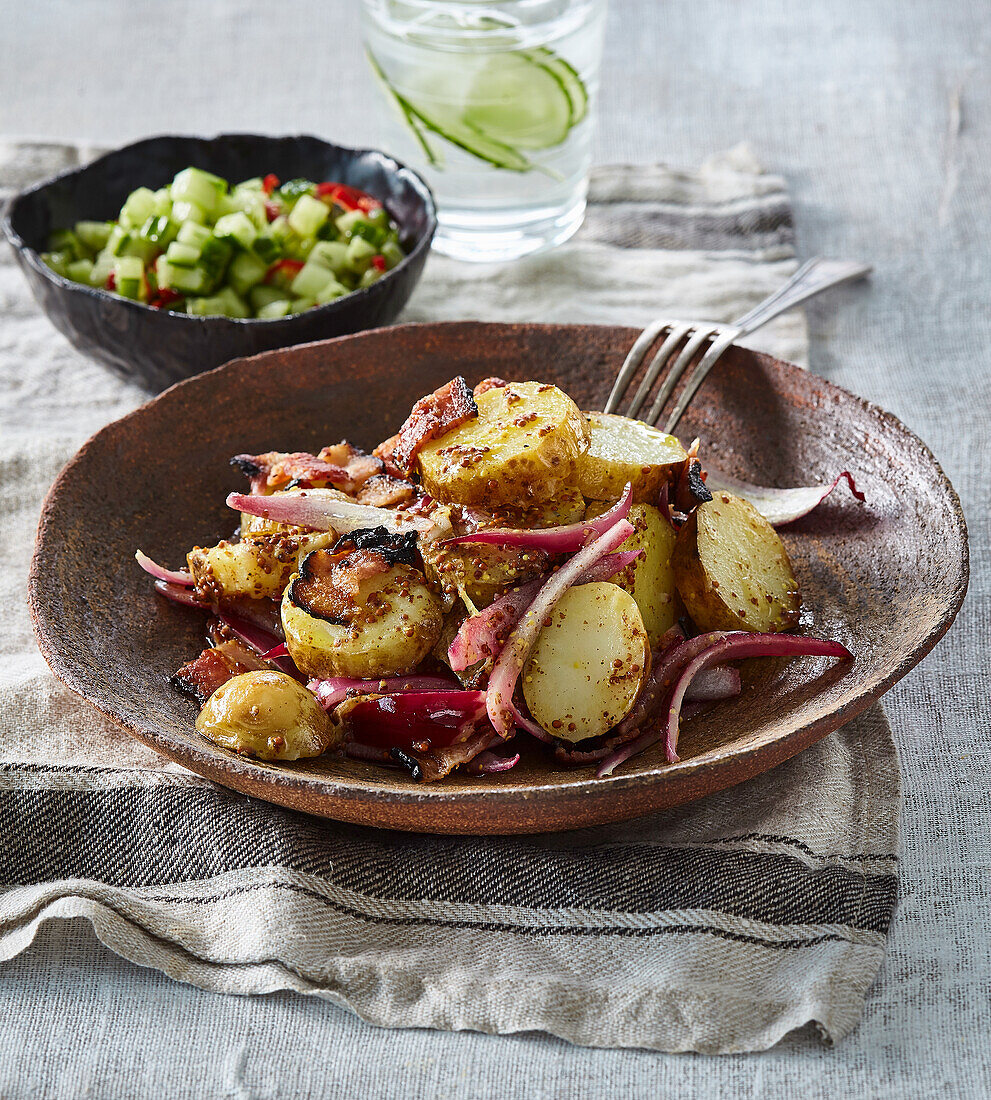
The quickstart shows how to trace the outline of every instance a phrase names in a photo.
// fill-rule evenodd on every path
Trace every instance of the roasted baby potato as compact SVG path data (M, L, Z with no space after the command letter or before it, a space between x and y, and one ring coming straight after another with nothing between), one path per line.
M614 501L620 497L628 481L633 485L634 501L655 503L662 485L675 476L688 456L678 440L641 421L614 414L591 412L586 414L590 428L590 446L576 461L575 483L586 499Z
M609 580L631 593L637 603L652 647L656 646L662 635L676 623L682 612L682 606L678 594L671 560L676 540L676 532L657 507L645 504L633 504L627 518L636 530L621 546L620 550L642 550L641 556L631 565ZM595 502L588 507L587 515L591 518L607 510L610 504Z
M712 500L698 505L678 534L672 561L678 591L692 620L700 630L744 630L772 632L788 631L797 624L800 607L800 590L782 541L771 525L747 500L719 491Z
M425 445L417 457L417 465L425 491L439 501L469 505L526 507L533 503L553 500L573 479L575 461L588 448L589 430L586 420L570 397L554 386L528 380L489 390L477 396L478 415Z
M438 596L429 588L422 573L406 564L391 565L386 571L344 583L334 568L342 564L326 551L318 551L306 557L284 593L281 614L288 650L300 670L314 677L340 676L365 678L397 675L410 672L430 653L442 630L444 608Z
M302 558L311 551L331 545L336 537L333 532L286 533L285 528L271 533L255 533L236 542L223 541L210 548L195 547L187 556L188 567L198 588L228 598L245 597L254 599L279 597Z
M595 582L570 588L553 611L549 623L541 631L523 675L523 695L534 718L544 729L563 740L575 742L606 733L625 717L636 701L649 668L649 640L635 599L627 592L610 582Z
M266 760L290 761L319 755L340 740L340 732L312 694L293 678L277 670L258 670L236 675L211 694L196 720L196 728L203 736L232 751Z

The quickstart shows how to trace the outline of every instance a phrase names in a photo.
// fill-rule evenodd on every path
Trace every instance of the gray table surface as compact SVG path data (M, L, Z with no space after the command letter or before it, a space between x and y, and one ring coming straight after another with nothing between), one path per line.
M811 309L813 369L894 411L929 442L963 497L971 529L974 575L969 599L955 629L930 658L886 697L905 767L903 888L888 957L859 1030L835 1049L824 1049L811 1034L794 1036L767 1054L713 1058L578 1049L537 1035L511 1037L376 1030L331 1005L286 995L246 999L208 995L122 961L102 949L85 924L49 925L29 950L0 971L0 1095L7 1097L579 1096L902 1097L991 1096L991 906L991 802L988 795L989 475L991 293L991 12L987 0L817 0L800 4L785 0L612 0L596 156L602 162L661 160L688 165L746 138L765 165L788 176L795 196L800 251L871 260L877 267L871 284ZM367 80L361 70L355 0L213 1L37 0L3 4L5 58L0 70L0 134L117 142L160 131L309 130L355 144L367 140ZM215 1059L193 1067L185 1054L205 1031L215 1039ZM921 701L942 694L938 714Z

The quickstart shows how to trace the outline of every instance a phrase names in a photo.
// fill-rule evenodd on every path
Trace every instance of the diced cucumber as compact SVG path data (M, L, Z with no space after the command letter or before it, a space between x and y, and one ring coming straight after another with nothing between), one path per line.
M287 215L280 215L268 226L268 232L274 240L283 243L293 238L295 235L289 224Z
M191 298L187 303L187 312L197 316L226 316L232 318L250 318L250 313L245 303L230 287L225 287L214 296Z
M188 222L181 225L178 232L177 239L181 243L191 245L199 249L209 240L212 235L210 229L205 226L191 222Z
M100 252L106 245L112 229L111 222L81 221L76 223L75 228L76 235L88 249L95 253Z
M363 274L371 265L372 257L378 253L376 247L360 237L354 236L347 245L347 265L349 269L357 274Z
M214 280L217 284L222 279L233 251L230 245L212 236L203 244L200 256L200 264Z
M114 264L115 292L122 296L134 300L142 299L146 297L147 286L144 280L144 265L140 258L133 256L119 256Z
M161 250L157 244L142 237L136 233L131 233L123 243L118 253L119 256L137 257L144 263L150 262Z
M227 191L227 182L217 176L199 169L191 167L179 172L171 183L171 195L174 206L186 203L195 204L208 214L212 214L221 198ZM177 220L187 220L177 214Z
M320 305L328 303L349 293L348 288L334 278L316 295L316 304Z
M198 295L207 292L211 285L211 280L205 271L199 267L187 268L174 266L168 262L166 256L160 256L156 263L156 271L159 287L172 289L185 294Z
M48 243L49 251L61 253L69 257L70 262L75 259L88 258L88 250L74 231L66 229L55 231L50 235Z
M173 202L172 213L173 219L180 223L192 222L203 225L207 222L209 214L206 208L195 202L186 200Z
M115 257L110 254L105 249L99 253L91 271L89 280L91 285L95 287L105 287L108 278L113 271L115 261Z
M381 278L384 273L374 267L369 267L362 275L358 283L359 288L365 288L370 286Z
M336 275L344 271L348 267L347 256L347 245L339 241L320 241L312 247L308 258L308 262L320 263Z
M283 183L278 189L277 194L283 200L289 203L293 203L299 199L302 195L312 195L315 189L315 184L311 181L300 178L296 178Z
M406 257L400 246L393 240L387 240L380 246L380 254L385 258L387 266L390 270L401 262Z
M280 243L275 240L268 233L258 234L253 245L253 249L256 255L265 263L270 265L282 256L282 248Z
M272 301L258 308L255 315L259 319L277 319L288 315L292 309L291 303L287 299L281 298Z
M264 185L262 177L254 177L243 181L235 186L234 191L254 191L263 192Z
M119 222L127 228L136 230L142 226L155 212L156 201L154 192L145 187L140 187L131 192L120 211Z
M172 209L172 200L170 187L166 186L154 192L155 200L155 207L153 212L155 216L170 216Z
M157 215L149 218L142 226L139 234L141 238L151 242L161 249L167 248L170 243L175 240L179 231L179 226L166 215Z
M129 233L122 227L116 224L113 228L108 239L106 247L110 254L116 256L121 254L124 247L129 239Z
M326 204L308 194L301 194L288 217L289 226L302 237L314 237L329 215L329 209Z
M244 249L250 249L257 235L257 231L253 223L243 211L239 211L222 216L218 219L214 227L214 234L217 238L227 240Z
M253 287L249 293L249 301L251 306L256 312L265 306L273 302L287 300L287 292L277 287L261 284Z
M74 262L69 254L58 252L44 252L40 254L43 262L54 272L64 277L68 277L67 270L70 263Z
M196 266L200 259L201 250L194 246L177 240L170 244L165 254L168 263L173 266L190 268Z
M298 313L304 312L316 305L316 299L313 297L297 297L291 300L291 313Z
M227 273L227 279L231 287L240 295L247 295L250 289L262 281L267 271L267 266L249 252L241 252L233 258Z
M350 238L356 225L366 220L364 212L360 210L352 210L341 215L335 220L335 224L340 234L346 238Z
M293 294L300 297L311 297L315 299L318 294L332 282L337 282L329 269L318 263L307 262L294 279L290 287Z

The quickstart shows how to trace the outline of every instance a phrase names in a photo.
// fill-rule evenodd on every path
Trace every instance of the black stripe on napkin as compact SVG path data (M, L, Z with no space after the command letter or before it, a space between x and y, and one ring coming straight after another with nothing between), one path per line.
M580 238L626 248L711 251L790 249L794 247L795 237L791 208L786 198L770 203L765 200L727 212L693 209L681 210L675 205L660 206L645 202L589 204Z
M88 878L122 888L200 880L242 868L276 866L324 878L335 885L378 899L509 905L541 909L568 908L636 913L676 909L708 909L773 924L835 924L872 932L886 932L895 906L897 881L890 873L870 874L831 865L815 867L788 855L688 847L672 848L630 845L559 850L515 838L510 844L498 838L450 839L375 831L327 822L214 788L129 787L98 790L23 789L5 791L0 798L0 876L4 882L22 884L62 878Z

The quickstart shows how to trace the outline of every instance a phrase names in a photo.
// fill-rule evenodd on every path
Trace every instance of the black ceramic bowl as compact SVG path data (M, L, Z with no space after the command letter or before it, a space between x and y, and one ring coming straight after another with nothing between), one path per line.
M238 357L391 324L406 303L422 271L436 226L436 212L430 189L416 173L378 151L343 148L310 136L274 137L246 134L227 134L209 139L164 135L142 140L24 191L10 200L2 225L34 295L58 329L80 350L119 374L154 391ZM51 231L85 219L114 220L129 193L141 185L155 189L169 183L176 173L189 165L204 169L233 182L273 172L282 179L302 177L318 181L329 180L359 187L381 200L398 226L407 257L373 285L323 306L273 321L199 317L159 310L65 279L48 268L39 257Z

